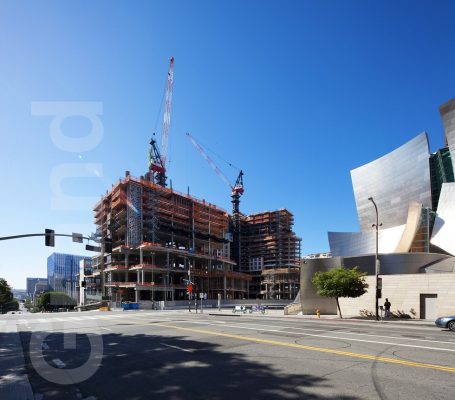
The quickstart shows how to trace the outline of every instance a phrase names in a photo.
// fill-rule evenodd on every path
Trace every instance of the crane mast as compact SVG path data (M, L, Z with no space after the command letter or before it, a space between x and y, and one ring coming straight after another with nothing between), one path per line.
M150 142L149 159L149 171L151 180L155 183L166 188L166 182L167 178L166 173L166 168L167 150L170 125L170 120L172 100L174 71L173 72L174 64L174 57L170 57L170 64L167 79L165 99L165 107L163 119L163 126L161 138L161 153L158 147L157 142L153 136Z

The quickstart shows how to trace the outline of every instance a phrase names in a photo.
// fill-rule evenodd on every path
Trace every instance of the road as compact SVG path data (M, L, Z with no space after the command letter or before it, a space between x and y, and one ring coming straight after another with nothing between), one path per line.
M455 391L455 333L433 327L401 324L275 317L270 315L209 315L207 311L203 314L183 312L100 312L10 315L0 319L0 354L8 355L7 344L17 335L24 351L25 371L36 399L213 399L435 399L450 399Z

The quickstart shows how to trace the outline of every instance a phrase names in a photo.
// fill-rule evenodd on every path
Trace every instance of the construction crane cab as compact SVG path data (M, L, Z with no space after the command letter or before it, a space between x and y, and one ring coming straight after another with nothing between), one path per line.
M149 159L149 170L154 181L157 184L164 187L166 184L166 170L161 157L157 144L156 140L152 137L150 142Z
M243 182L243 171L241 170L239 174L232 190L232 194L235 195L233 194L243 195L244 191Z
M170 125L170 120L173 84L173 74L174 58L171 56L169 69L167 77L167 83L165 91L165 108L163 116L163 128L161 138L161 153L159 150L157 142L155 139L155 132L150 142L149 159L149 172L151 181L161 186L166 187L166 172L167 148Z

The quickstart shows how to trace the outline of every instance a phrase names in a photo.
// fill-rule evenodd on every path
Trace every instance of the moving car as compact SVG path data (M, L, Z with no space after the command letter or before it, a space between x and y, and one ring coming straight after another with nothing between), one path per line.
M454 332L455 332L455 316L450 316L446 317L441 317L435 320L436 327L437 326L441 328L447 328Z

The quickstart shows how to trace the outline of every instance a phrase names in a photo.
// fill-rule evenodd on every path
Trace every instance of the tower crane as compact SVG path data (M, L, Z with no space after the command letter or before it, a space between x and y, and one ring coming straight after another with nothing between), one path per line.
M158 147L155 137L155 132L150 142L149 159L149 171L151 180L161 186L165 187L167 178L166 173L166 163L167 149L170 126L170 119L172 99L174 71L173 73L174 64L174 57L170 57L170 64L167 79L165 99L165 107L163 121L163 126L161 138L161 153Z
M194 138L190 133L186 133L188 138L212 168L220 177L231 189L231 202L233 206L232 211L232 223L233 247L234 259L237 263L240 267L241 256L240 237L240 197L244 194L243 176L244 174L242 170L239 171L239 174L234 185L232 185L230 181L208 155L199 143Z

